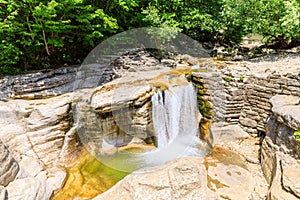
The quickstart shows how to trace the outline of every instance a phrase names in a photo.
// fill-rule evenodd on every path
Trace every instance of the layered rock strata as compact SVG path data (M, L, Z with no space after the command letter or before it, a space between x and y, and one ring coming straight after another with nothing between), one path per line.
M270 101L273 106L272 109L272 117L268 120L266 136L262 144L261 157L262 168L270 187L268 195L268 199L282 199L291 200L300 198L300 174L299 170L300 164L300 142L296 140L294 133L300 129L300 96L293 96L277 95L272 97Z
M271 106L269 99L277 94L282 95L289 95L300 96L300 69L299 60L297 56L280 58L276 61L253 62L220 62L212 64L211 62L207 65L213 65L218 66L218 75L222 78L216 79L214 76L208 76L207 73L193 73L195 83L203 85L208 90L204 93L208 96L211 97L210 102L213 106L215 115L216 115L228 124L240 124L246 132L254 136L265 134L267 120L271 113ZM215 83L218 79L219 83ZM217 92L217 96L213 94Z

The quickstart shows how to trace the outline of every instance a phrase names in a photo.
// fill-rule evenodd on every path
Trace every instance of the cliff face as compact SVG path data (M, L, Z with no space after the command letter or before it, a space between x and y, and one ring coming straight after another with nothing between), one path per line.
M192 73L193 81L204 88L204 94L212 105L215 116L228 124L238 124L247 132L253 136L262 135L266 132L266 126L268 118L272 114L271 107L270 98L276 95L287 95L300 96L300 73L299 56L276 58L278 60L272 61L268 60L259 62L252 61L244 62L221 62L213 64L219 67L216 74L202 72Z

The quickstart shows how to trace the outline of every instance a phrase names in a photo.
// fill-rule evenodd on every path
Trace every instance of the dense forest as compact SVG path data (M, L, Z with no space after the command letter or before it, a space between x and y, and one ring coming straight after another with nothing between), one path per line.
M201 42L207 42L230 45L240 43L246 34L255 33L263 37L265 43L285 47L290 47L299 43L300 39L300 0L214 0L210 1L206 0L115 0L108 1L98 0L23 0L0 0L0 33L0 74L12 74L37 69L52 68L80 64L86 55L99 43L114 34L134 28L154 26L167 28L175 32L181 32Z

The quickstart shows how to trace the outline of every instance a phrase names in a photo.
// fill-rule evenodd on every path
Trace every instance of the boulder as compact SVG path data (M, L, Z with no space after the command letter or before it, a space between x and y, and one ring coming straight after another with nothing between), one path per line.
M275 168L271 169L272 171L272 179L269 190L267 198L267 200L295 200L299 199L299 198L289 191L284 189L282 184L282 169L280 165L280 159L281 156L276 155L275 158ZM296 168L299 169L299 166Z
M273 116L268 121L266 135L262 143L261 158L262 169L270 186L268 194L268 199L300 199L299 193L300 189L299 169L300 165L299 159L300 157L300 142L296 140L294 133L296 129L299 129L300 125L300 97L294 96L277 95L269 99L273 106L272 108Z
M277 118L278 121L284 123L291 128L300 130L300 97L298 96L284 95L276 95L270 99L270 101L273 107L272 106L272 111Z
M214 123L211 128L213 135L214 144L218 144L219 143L233 141L233 140L249 138L250 137L248 133L247 133L238 125L229 125L225 126L221 124Z
M49 170L51 171L47 174L46 187L45 197L51 197L54 191L60 188L64 183L67 176L66 170L60 169L54 168L56 169Z
M300 171L299 169L300 165L300 161L292 158L290 157L284 157L281 162L282 176L282 180L283 188L293 194L297 197L300 198Z

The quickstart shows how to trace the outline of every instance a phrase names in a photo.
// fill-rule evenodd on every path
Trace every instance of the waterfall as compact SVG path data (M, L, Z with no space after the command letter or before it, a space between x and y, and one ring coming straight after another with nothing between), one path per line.
M187 140L194 138L198 136L198 127L200 118L200 114L198 108L196 92L192 84L187 85L171 87L167 90L163 91L157 91L152 97L152 113L153 127L156 134L157 140L157 145L158 149L164 148L173 143L179 138L183 141L177 141L177 145L185 145L184 142L193 142Z
M177 86L173 86L164 91L158 90L152 97L152 117L153 127L157 140L157 148L143 153L132 153L124 151L119 151L112 155L101 155L101 162L111 167L120 171L132 172L133 171L140 168L160 165L180 157L187 156L205 156L207 153L205 144L199 140L198 134L199 132L198 128L201 115L198 109L197 96L196 92L192 84L186 84L188 85Z

